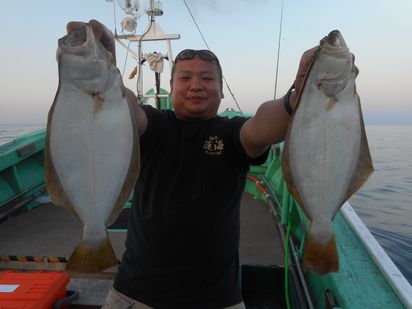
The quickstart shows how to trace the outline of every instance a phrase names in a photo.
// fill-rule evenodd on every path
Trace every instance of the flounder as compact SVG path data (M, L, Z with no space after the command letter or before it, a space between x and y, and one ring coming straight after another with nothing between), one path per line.
M116 219L130 195L138 176L140 163L139 136L131 104L127 99L119 70L115 67L112 56L95 37L91 25L85 24L80 28L58 40L57 56L59 72L59 86L48 116L45 158L45 175L48 193L55 204L63 206L75 215L83 225L82 238L68 260L65 270L81 273L98 273L119 263L118 259L110 243L106 229Z
M356 91L355 80L358 72L351 54L340 32L335 30L322 40L306 73L303 86L297 97L297 106L285 140L285 149L283 153L282 166L288 189L301 206L304 212L311 222L310 232L305 247L303 262L304 268L322 274L338 271L339 267L335 236L332 228L331 221L345 201L364 184L373 170L372 160L368 146L359 98Z

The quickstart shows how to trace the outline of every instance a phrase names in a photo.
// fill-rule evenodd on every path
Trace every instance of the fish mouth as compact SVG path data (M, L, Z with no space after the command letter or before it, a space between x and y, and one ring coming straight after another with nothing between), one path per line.
M88 57L92 59L97 58L103 58L109 62L109 63L113 63L113 55L104 47L100 41L95 40L95 36L92 28L90 24L85 23L82 27L74 29L74 30L65 36L58 40L58 47L57 58L63 53L71 54L77 56Z
M77 28L59 40L58 44L59 46L57 53L58 62L65 67L65 73L62 78L66 79L72 83L78 88L87 92L100 93L111 87L112 78L110 78L112 70L111 65L113 58L110 52L105 49L101 42L96 39L91 25L85 23L79 28Z
M322 49L327 50L331 53L340 54L344 54L348 53L349 50L343 37L339 30L333 30L325 37L321 40L319 45Z
M79 29L75 29L69 34L63 38L64 44L70 46L77 47L75 46L80 46L87 42L88 40L88 34L87 27L83 27Z
M86 24L82 27L74 30L62 38L58 40L58 44L59 48L64 52L72 54L81 55L90 53L91 42L93 35L91 27Z
M103 73L109 69L108 65L113 63L113 55L102 45L100 41L96 40L93 30L90 24L84 23L81 27L74 29L70 33L59 39L58 44L57 59L68 67L66 71L69 79L80 87L83 84L91 84L95 85L102 84L106 85L107 75ZM100 85L98 88L102 88Z
M346 42L345 41L339 30L334 30L329 33L329 34L326 38L326 39L330 45L341 48L347 48Z

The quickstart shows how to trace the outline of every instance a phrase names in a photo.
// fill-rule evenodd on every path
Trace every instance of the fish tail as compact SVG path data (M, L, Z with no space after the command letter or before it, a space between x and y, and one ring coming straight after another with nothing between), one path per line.
M91 245L85 242L86 241L81 241L74 250L68 261L66 265L65 270L69 272L82 273L99 273L108 268L118 265L119 261L108 238L107 237L99 243Z
M307 241L303 258L303 265L304 269L309 271L313 271L322 275L331 272L338 272L339 268L338 254L336 244L335 236L332 229L329 224L329 229L319 230L316 225L312 223L310 233Z

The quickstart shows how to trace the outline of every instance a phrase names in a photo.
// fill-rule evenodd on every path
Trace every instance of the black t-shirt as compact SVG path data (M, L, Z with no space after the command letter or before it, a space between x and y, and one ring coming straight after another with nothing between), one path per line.
M113 288L126 295L155 308L220 308L241 302L239 275L239 215L240 201L250 164L261 164L266 160L267 154L253 160L248 157L241 144L239 135L240 129L246 118L236 117L231 119L219 117L203 121L190 121L177 119L173 111L159 111L149 106L143 106L148 119L148 126L141 140L141 170L135 190L126 243L126 249Z

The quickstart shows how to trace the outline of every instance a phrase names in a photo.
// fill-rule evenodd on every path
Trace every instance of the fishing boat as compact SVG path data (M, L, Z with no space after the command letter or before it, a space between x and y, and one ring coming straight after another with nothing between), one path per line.
M240 254L242 291L246 308L412 308L412 287L376 240L347 201L332 221L339 255L339 272L321 275L302 269L302 259L310 224L300 206L288 191L282 172L282 144L272 146L267 160L262 166L251 166L241 204L241 235ZM46 133L44 129L20 137L0 147L0 270L29 271L62 271L67 259L80 237L81 227L74 217L65 210L52 204L48 198L44 175L44 154ZM137 59L137 94L140 104L152 104L161 109L173 109L166 90L160 88L160 73L156 73L156 85L144 93L142 75L144 71L142 45L147 42L166 43L165 53L161 58L168 59L171 69L173 56L171 42L180 38L180 34L166 34L154 18L163 14L161 2L152 0L147 13L150 18L149 24L141 35L131 34L115 35L116 41ZM97 275L72 275L67 288L67 301L71 308L100 308L116 274L116 266ZM116 254L120 257L123 253L126 228L125 222L131 206L129 201L118 219L108 230ZM132 33L135 21L130 14L121 24ZM227 110L220 113L220 117L248 116L239 111ZM136 51L123 41L137 45ZM128 6L129 11L138 9ZM130 5L134 1L125 1Z

